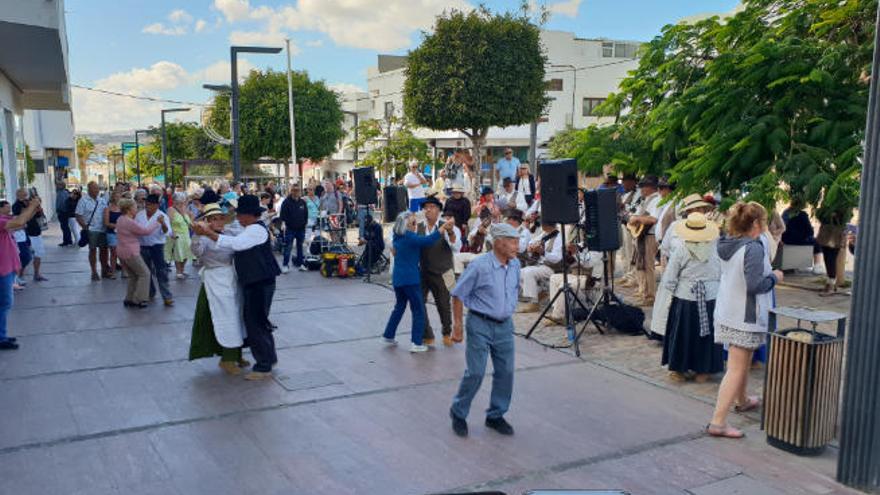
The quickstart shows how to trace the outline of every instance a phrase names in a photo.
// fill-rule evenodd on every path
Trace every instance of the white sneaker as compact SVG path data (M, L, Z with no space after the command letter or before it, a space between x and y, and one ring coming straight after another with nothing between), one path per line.
M281 268L281 273L284 274L288 273L290 270L289 266L285 265L284 264Z
M397 341L394 339L390 339L383 336L382 339L383 342L387 344L392 346L396 346L397 345Z
M299 271L304 272L308 271L308 269L304 264L299 266Z
M410 348L409 351L412 353L421 353L426 352L429 350L428 346L424 345L417 345L413 343Z

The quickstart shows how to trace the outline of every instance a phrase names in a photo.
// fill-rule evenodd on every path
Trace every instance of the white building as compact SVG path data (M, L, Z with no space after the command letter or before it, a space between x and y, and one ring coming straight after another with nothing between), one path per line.
M582 128L595 123L610 122L610 118L600 118L592 115L592 110L611 93L616 91L621 80L638 65L637 52L640 42L576 38L573 33L557 31L542 31L541 40L548 58L546 70L547 94L552 100L545 114L538 124L537 135L539 149L559 131L571 126ZM377 67L370 68L368 74L368 100L358 111L360 120L371 118L380 120L391 114L402 115L405 56L379 55ZM502 155L502 148L511 147L520 160L527 160L529 141L529 125L490 129L484 150L490 163ZM456 131L435 131L420 128L416 135L430 142L435 140L439 157L443 151L459 148L470 148L470 142L466 136ZM351 154L350 150L342 149L344 153Z
M46 198L54 197L54 186L55 180L62 177L66 170L76 168L73 119L71 111L45 110L25 110L23 117L23 132L25 141L30 150L31 157L34 163L35 175L33 182L29 185L36 187L41 197ZM54 200L53 204L45 205L44 210L51 215L54 211Z
M2 188L7 198L14 198L14 191L27 183L25 145L28 137L33 138L32 157L41 159L44 172L51 178L54 173L51 157L54 153L46 150L69 149L73 147L72 123L67 127L70 120L70 106L68 52L63 0L42 0L36 1L0 0L0 48L0 84L0 161L2 165L3 181ZM48 190L44 180L37 181L46 204L53 203L54 191L50 178ZM52 110L61 112L34 115L33 120L25 119L25 110ZM69 142L65 135L70 131Z

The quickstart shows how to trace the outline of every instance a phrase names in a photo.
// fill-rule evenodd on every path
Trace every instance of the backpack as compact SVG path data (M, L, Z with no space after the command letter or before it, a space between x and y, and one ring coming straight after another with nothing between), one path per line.
M615 328L619 332L627 334L634 335L645 333L644 324L645 318L645 314L643 310L635 306L624 304L611 303L600 306L594 313L592 317L593 321L603 326ZM586 319L588 312L579 307L571 311L573 318L577 321L582 321Z

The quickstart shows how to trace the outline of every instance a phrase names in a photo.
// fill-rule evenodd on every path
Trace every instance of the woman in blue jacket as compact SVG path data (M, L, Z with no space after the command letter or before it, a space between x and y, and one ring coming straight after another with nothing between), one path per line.
M440 229L426 236L416 234L417 220L416 214L406 211L399 214L394 224L392 242L394 258L392 281L396 298L396 303L383 335L383 340L389 344L396 345L395 334L408 302L412 313L412 324L410 352L424 352L429 349L422 343L426 317L420 282L420 262L421 250L440 239Z

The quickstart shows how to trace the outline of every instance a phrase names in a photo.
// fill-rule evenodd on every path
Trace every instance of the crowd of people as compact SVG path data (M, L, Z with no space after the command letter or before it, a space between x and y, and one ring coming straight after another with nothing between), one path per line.
M514 431L504 418L511 402L514 352L513 313L537 311L549 290L561 285L563 270L573 273L581 291L587 292L606 270L619 273L618 286L635 288L635 304L652 312L649 335L663 342L661 365L668 368L670 380L704 382L723 371L716 410L706 431L711 435L738 438L743 434L726 422L730 407L743 411L760 407L757 398L747 396L747 378L754 354L766 340L768 310L775 304L774 288L785 276L773 268L780 245L816 245L815 254L824 258L829 280L826 293L836 291L839 250L855 242L849 229L824 223L817 237L803 205L795 202L780 216L756 203L739 202L722 214L713 195L680 195L665 177L609 174L598 188L616 190L622 247L610 261L586 247L583 222L563 225L541 221L541 179L508 151L496 165L498 192L485 185L478 189L473 162L465 152L452 154L436 180L430 181L413 161L399 183L407 192L408 208L396 217L388 241L393 259L391 281L396 301L381 338L387 345L397 345L396 331L408 306L412 315L409 352L425 353L435 345L435 333L426 314L429 294L440 319L442 344L448 348L466 339L466 370L449 411L454 432L466 437L469 407L482 382L488 358L493 359L493 387L485 425L505 435ZM187 263L198 268L201 282L192 330L190 359L220 356L219 368L235 376L251 364L242 357L242 346L249 346L255 362L246 379L257 380L270 376L277 359L269 314L277 276L290 272L290 265L304 272L308 233L320 223L357 224L360 243L374 243L380 254L385 248L383 229L362 205L354 206L352 184L339 180L288 186L284 191L271 182L258 189L221 181L184 190L153 185L141 188L120 184L102 195L96 183L89 183L84 195L59 183L55 207L63 234L61 246L87 246L92 281L127 277L126 308L147 308L158 293L166 307L174 304L171 268L177 280L188 279ZM0 349L17 349L17 342L6 335L5 324L14 289L24 285L24 268L33 263L33 280L44 281L39 265L44 252L40 235L46 226L39 198L22 189L13 205L0 202L0 257L3 322L0 335ZM587 213L582 189L577 201L582 221ZM564 320L559 303L549 315ZM280 245L280 264L273 252Z

